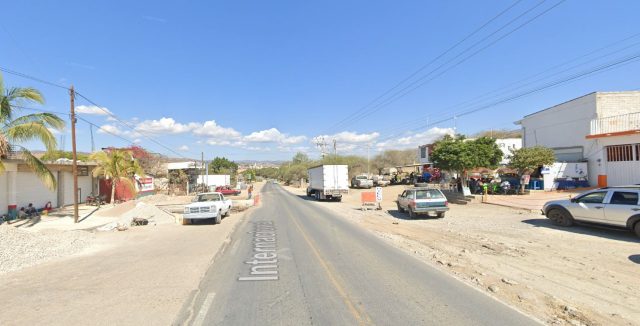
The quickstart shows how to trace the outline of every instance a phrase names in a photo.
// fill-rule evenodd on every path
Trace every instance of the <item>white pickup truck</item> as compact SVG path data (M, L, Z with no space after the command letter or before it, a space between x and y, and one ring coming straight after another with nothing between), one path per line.
M221 223L222 218L230 215L232 205L232 201L224 198L224 195L218 192L210 192L208 193L202 193L197 195L193 203L189 204L184 207L184 213L183 218L187 224L189 220L200 219L206 219L213 218L216 225L217 224Z

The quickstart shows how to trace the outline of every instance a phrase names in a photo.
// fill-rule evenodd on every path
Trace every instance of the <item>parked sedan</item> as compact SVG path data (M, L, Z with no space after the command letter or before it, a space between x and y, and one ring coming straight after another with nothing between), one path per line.
M418 214L424 214L428 215L431 212L436 213L438 218L442 218L445 216L445 212L449 210L447 199L439 189L432 189L424 187L417 187L415 188L406 189L402 194L398 195L397 202L398 211L402 213L406 211L408 212L410 218L414 218Z
M569 200L557 200L548 202L543 206L542 213L556 224L563 226L569 226L573 225L575 221L607 225L626 228L634 231L636 235L640 237L640 186L625 186L623 187L608 187L591 190Z

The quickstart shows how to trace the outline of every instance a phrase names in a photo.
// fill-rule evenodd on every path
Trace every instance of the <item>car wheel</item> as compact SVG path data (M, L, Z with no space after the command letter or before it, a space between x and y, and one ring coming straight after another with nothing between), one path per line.
M640 237L640 222L636 222L635 226L634 227L634 231L636 235L636 236Z
M437 218L444 218L445 216L445 212L438 212L437 214Z
M569 213L568 213L563 210L559 209L555 208L557 209L551 209L547 214L548 218L552 220L554 224L566 227L572 226L574 221L572 217Z
M400 213L404 213L405 211L398 202L397 204L397 208Z
M410 208L408 209L409 217L410 219L414 219L416 216L415 212Z
M221 213L223 212L220 211L213 220L213 224L218 224L222 223L222 217Z

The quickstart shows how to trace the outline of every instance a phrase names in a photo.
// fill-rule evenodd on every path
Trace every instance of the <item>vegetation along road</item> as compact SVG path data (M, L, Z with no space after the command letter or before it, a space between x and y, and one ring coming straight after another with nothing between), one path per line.
M232 241L202 281L197 292L185 302L175 324L202 325L250 325L254 324L307 325L313 324L330 325L372 324L393 325L445 324L450 325L519 325L538 324L534 320L498 301L393 247L371 234L344 220L336 214L307 202L305 197L296 196L273 184L266 184L262 191L264 205L251 213L236 230Z

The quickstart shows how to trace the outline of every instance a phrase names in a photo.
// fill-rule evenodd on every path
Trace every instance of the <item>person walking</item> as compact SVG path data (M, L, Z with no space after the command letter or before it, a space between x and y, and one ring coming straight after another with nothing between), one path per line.
M251 199L252 197L253 187L252 183L251 186L250 184L247 191L248 193L248 199Z

